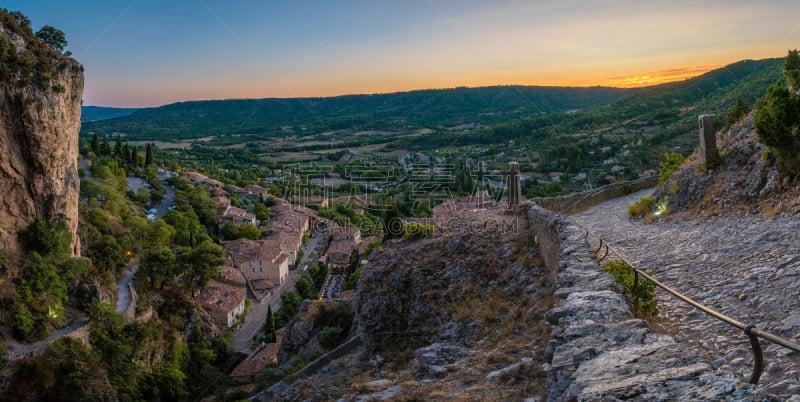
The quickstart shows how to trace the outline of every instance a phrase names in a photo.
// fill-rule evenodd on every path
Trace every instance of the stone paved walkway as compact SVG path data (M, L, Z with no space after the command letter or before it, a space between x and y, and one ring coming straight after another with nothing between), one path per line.
M638 267L653 271L656 278L694 299L733 318L800 343L800 218L782 215L773 218L753 217L735 217L677 222L658 222L650 224L627 219L626 208L641 197L653 193L651 189L612 200L572 216L572 221L590 230L590 243L597 245L594 235L602 237ZM752 355L747 338L741 331L710 317L659 290L658 296L661 313L657 319L680 342L699 351L717 366L725 367L749 379L752 369ZM766 368L759 384L774 394L784 396L800 394L800 355L762 339Z

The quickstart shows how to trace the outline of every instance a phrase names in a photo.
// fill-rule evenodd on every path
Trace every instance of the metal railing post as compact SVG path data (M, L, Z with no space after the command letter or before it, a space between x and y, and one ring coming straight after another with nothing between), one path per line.
M754 361L754 366L752 374L749 382L752 384L757 384L763 371L764 364L763 361L763 355L759 340L757 336L751 332L756 326L751 324L745 327L744 332L749 338L750 343L753 351Z

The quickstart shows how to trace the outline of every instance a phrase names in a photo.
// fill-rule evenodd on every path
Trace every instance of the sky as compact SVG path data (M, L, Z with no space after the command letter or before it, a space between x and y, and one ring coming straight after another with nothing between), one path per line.
M739 60L784 57L789 49L800 48L800 2L793 0L648 0L563 0L559 1L517 0L139 0L69 1L55 0L0 0L0 7L21 11L31 19L34 31L47 24L63 30L69 43L67 48L85 68L84 106L147 107L188 100L246 98L327 96L358 93L383 93L428 88L499 85L640 86L684 79Z

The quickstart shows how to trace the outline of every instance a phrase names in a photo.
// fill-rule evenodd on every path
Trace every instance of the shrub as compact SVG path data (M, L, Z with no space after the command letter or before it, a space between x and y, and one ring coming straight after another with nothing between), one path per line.
M433 236L434 230L434 226L429 224L422 224L413 222L406 224L403 228L403 240L416 240Z
M734 106L728 113L726 117L726 123L725 127L727 128L738 121L750 111L750 107L742 98L738 98L737 102Z
M669 178L684 162L684 158L681 154L677 153L666 153L662 155L659 167L659 186L665 183Z
M623 292L632 304L632 312L637 318L648 319L657 316L659 312L655 295L655 285L643 277L639 278L638 285L634 288L635 275L631 266L621 261L611 261L603 267L605 271L609 272L623 288Z
M655 197L649 197L645 196L640 199L629 207L627 212L628 212L629 217L640 218L651 213L651 208L655 201Z

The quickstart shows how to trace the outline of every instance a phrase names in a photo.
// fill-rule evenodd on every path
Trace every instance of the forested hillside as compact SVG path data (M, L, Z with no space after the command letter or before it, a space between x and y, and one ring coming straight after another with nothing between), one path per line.
M513 121L543 113L560 112L609 104L630 94L632 90L598 87L586 88L510 86L476 88L434 89L387 94L353 95L323 98L304 98L282 99L274 98L180 102L156 108L141 109L130 116L83 124L82 133L96 132L101 134L123 132L132 140L183 139L225 134L244 134L268 137L282 132L282 127L304 128L313 132L344 129L389 129L438 128L472 123L489 124Z
M88 106L81 106L81 121L84 122L102 120L126 116L131 114L140 109L137 108L116 108L110 107Z

